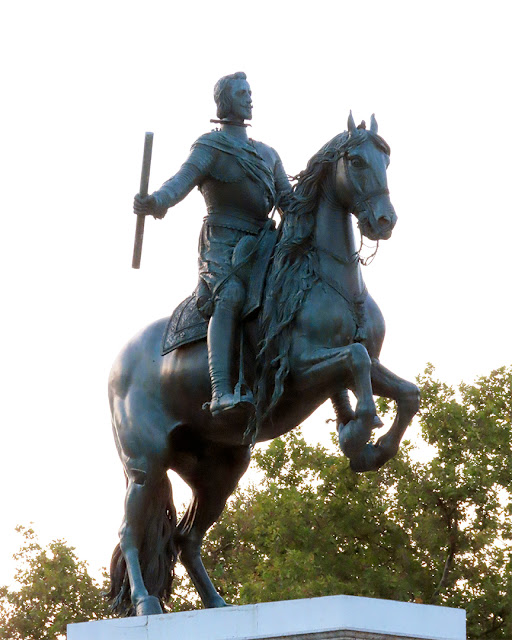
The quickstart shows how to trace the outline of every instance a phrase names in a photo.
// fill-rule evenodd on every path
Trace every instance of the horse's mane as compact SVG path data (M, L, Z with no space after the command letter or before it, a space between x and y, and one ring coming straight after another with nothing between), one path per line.
M370 137L377 146L389 154L389 147L382 138L373 132L358 128L355 132L339 134L323 146L309 161L305 170L298 174L289 206L283 213L280 239L277 245L267 283L260 323L260 349L257 359L255 387L256 403L256 412L252 427L254 440L264 420L269 417L283 393L285 381L289 372L289 361L290 339L293 322L312 286L319 278L315 264L315 253L312 249L315 225L315 215L320 196L333 187L333 166L349 148L360 145Z

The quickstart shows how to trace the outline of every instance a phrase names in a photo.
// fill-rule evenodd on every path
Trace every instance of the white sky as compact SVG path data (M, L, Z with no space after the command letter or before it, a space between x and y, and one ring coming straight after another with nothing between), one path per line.
M510 37L506 2L299 2L207 2L13 2L2 10L2 174L3 228L0 264L3 275L1 348L3 489L0 500L0 584L10 581L14 569L10 557L18 545L13 526L33 521L43 540L65 537L95 569L109 563L122 513L124 481L111 436L105 383L112 360L125 341L146 324L169 313L195 286L197 238L205 208L199 193L193 193L162 221L147 220L141 271L130 269L135 221L130 205L139 183L144 131L155 131L150 191L179 169L193 140L210 128L209 119L215 116L212 87L220 75L245 70L253 89L254 113L251 135L277 148L290 175L298 172L323 143L345 128L349 108L358 121L376 113L381 133L393 150L388 182L399 220L392 238L382 245L374 263L364 271L366 283L385 315L388 331L381 361L397 373L411 380L432 360L440 377L455 384L511 362L512 340L510 329L511 156ZM325 410L308 426L308 438L327 431ZM185 494L178 487L176 502L181 505Z

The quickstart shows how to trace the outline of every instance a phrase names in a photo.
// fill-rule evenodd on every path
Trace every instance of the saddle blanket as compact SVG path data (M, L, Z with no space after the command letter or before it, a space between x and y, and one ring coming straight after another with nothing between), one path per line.
M208 320L199 312L197 304L198 300L196 290L192 295L185 299L175 310L170 318L165 331L162 347L162 356L181 346L194 342L205 339L207 335L208 325Z

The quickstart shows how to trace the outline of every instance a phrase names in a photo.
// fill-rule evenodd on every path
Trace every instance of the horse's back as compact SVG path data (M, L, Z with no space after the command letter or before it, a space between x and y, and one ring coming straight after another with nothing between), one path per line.
M147 379L148 374L154 378L159 375L160 365L160 351L162 338L168 318L163 318L153 323L139 332L125 345L116 358L111 369L109 379L109 397L112 402L112 397L125 397L132 385L143 385L147 387L151 381Z

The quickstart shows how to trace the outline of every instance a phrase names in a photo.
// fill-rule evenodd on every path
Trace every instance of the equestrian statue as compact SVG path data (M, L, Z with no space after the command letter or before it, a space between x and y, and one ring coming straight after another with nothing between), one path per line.
M356 218L361 235L374 241L390 239L397 217L390 201L386 175L390 152L372 115L370 129L348 117L348 130L332 138L310 160L291 187L276 150L247 136L247 122L252 116L251 89L242 72L221 78L214 89L219 128L198 138L180 171L153 194L138 193L133 209L140 219L147 215L161 218L197 185L208 208L199 239L199 281L196 290L171 315L146 327L126 345L114 363L108 383L114 437L127 480L124 518L111 564L110 602L119 615L161 614L170 596L175 562L182 561L206 608L227 606L206 573L200 553L203 536L217 519L248 466L253 444L281 436L301 423L329 398L334 408L340 447L355 472L376 471L396 454L404 432L419 408L419 390L387 369L378 361L385 333L384 318L365 286L351 216ZM192 502L178 523L167 471L173 469L192 488ZM374 395L396 401L396 416L389 430L373 442L372 432L383 425L376 412ZM278 211L281 222L276 228L272 213ZM355 407L350 403L349 390L355 396Z

